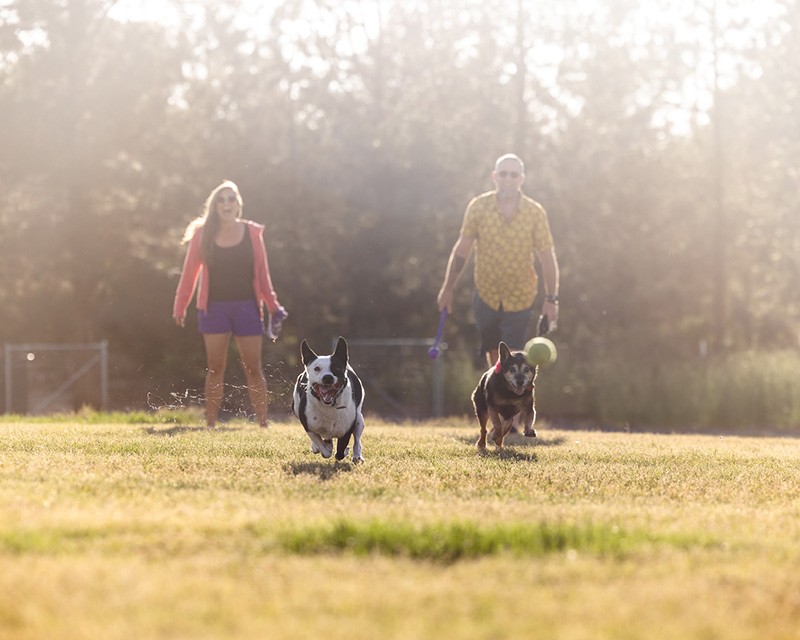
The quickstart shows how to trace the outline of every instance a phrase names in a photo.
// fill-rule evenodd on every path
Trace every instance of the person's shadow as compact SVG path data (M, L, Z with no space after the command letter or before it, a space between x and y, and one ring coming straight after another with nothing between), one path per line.
M185 433L199 432L207 430L209 428L197 426L195 427L181 425L167 428L146 427L142 430L149 435L172 437Z
M146 427L142 430L149 435L172 437L186 433L194 433L208 431L220 432L240 430L240 427L233 427L219 426L215 427L199 426L176 425L171 427L166 428Z

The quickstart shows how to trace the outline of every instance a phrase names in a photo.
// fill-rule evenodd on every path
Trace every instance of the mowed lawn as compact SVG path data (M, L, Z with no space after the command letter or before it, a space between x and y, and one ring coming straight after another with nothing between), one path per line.
M365 464L336 463L313 456L301 427L295 422L277 423L267 431L243 422L216 429L142 424L0 424L0 639L134 638L397 639L456 638L519 639L800 638L800 439L635 434L553 430L541 424L535 442L512 435L504 453L475 451L476 425L464 419L409 426L368 420L364 438Z

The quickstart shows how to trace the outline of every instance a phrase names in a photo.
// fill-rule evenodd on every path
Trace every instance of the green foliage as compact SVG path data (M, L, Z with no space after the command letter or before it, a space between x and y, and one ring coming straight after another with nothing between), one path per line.
M560 391L542 404L546 412L625 422L672 422L680 402L655 399L677 380L645 363L618 387L602 377L625 372L626 363L669 360L677 345L708 343L715 357L756 349L795 349L800 325L798 227L798 120L788 106L800 87L797 69L798 4L743 7L741 19L705 12L671 13L672 3L566 2L551 6L483 0L432 4L386 0L366 5L289 0L260 8L257 16L242 20L246 8L223 2L198 17L191 4L170 0L159 3L178 23L122 18L125 9L101 0L61 3L12 0L3 6L0 144L16 151L0 161L0 305L0 333L7 342L110 340L113 407L147 406L147 397L202 386L203 353L193 322L182 332L171 323L170 307L184 248L178 239L210 190L225 177L238 181L245 199L244 215L264 223L274 284L290 315L282 340L265 348L265 359L294 368L301 338L325 344L333 337L420 337L432 335L435 299L467 200L489 187L492 159L513 150L528 162L526 190L548 209L562 270L560 339L571 355ZM698 387L687 388L687 422L722 425L740 415L717 382L699 381L715 403L690 400ZM464 278L448 328L447 341L469 355L476 343L469 310L470 285ZM776 420L773 391L744 413L780 426L794 419L795 408ZM719 57L727 70L717 93L707 60ZM461 391L447 396L453 412L467 411ZM576 363L610 362L605 353L626 352L620 363L585 366ZM469 387L461 377L450 388Z
M639 429L666 429L678 431L762 433L797 433L800 426L800 355L794 351L762 352L752 350L726 356L683 360L643 359L640 355L630 359L608 356L560 370L558 365L543 371L537 383L537 400L543 415L564 415L578 422L589 418L611 426Z

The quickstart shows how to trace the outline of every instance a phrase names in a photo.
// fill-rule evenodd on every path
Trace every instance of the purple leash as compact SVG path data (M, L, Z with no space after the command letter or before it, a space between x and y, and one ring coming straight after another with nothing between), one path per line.
M440 315L438 330L433 344L428 350L428 354L431 359L436 359L439 354L439 344L441 340L447 315L447 309L442 309Z

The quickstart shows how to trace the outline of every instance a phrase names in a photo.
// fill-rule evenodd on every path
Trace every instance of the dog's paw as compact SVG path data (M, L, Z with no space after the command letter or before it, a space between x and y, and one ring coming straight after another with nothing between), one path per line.
M324 459L328 459L333 455L334 451L332 440L322 440L322 447L320 447L320 453Z
M360 464L365 462L365 458L361 455L357 455L359 456L353 456L352 460L354 464Z
M524 436L530 438L537 437L537 433L535 429L533 428L526 428L524 432Z

